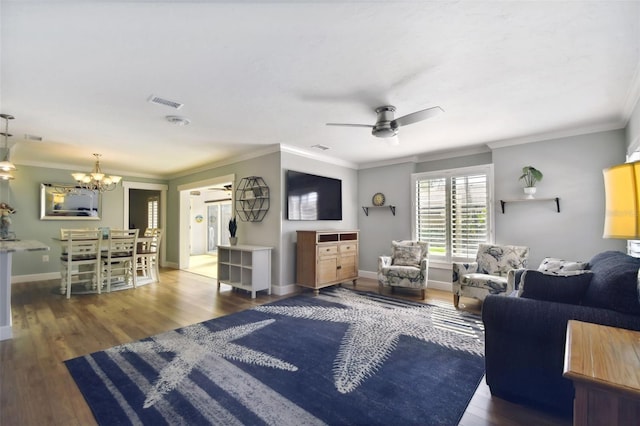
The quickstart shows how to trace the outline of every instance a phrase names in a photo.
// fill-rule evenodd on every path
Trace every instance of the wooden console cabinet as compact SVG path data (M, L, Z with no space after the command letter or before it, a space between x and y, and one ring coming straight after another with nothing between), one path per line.
M348 281L352 281L355 287L358 276L359 242L359 234L358 230L338 231L298 230L297 235L296 283L301 286L311 288L318 294L320 288L326 287Z
M640 418L640 332L578 321L568 320L563 376L573 381L575 390L574 409L574 426L592 426L637 425Z

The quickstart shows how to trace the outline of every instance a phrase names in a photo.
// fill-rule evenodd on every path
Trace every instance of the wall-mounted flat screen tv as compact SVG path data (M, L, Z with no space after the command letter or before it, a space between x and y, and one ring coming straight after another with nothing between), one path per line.
M338 179L326 177L289 170L288 169L286 177L287 211L287 220L342 220L342 181Z

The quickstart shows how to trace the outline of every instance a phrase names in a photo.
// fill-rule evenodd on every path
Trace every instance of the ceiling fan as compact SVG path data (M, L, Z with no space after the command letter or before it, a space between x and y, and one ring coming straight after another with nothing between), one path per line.
M232 188L232 184L226 184L228 185L224 185L221 187L216 187L208 188L208 190L213 190L224 191L228 193L230 196Z
M372 135L381 138L390 138L394 144L398 143L396 136L400 127L428 119L444 111L441 107L437 106L414 112L395 119L394 114L397 109L393 106L389 105L376 108L377 120L375 125L342 123L326 123L326 125L331 126L366 127L372 129Z

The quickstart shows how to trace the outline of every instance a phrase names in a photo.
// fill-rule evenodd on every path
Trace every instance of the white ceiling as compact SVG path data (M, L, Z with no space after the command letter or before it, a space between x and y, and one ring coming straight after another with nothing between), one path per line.
M102 165L106 172L145 176L170 177L235 157L280 145L336 158L360 168L394 158L436 155L453 150L478 147L494 141L524 141L542 137L624 127L640 92L640 1L263 1L1 1L1 41L0 112L16 116L9 126L14 163L90 169L94 152L103 154ZM388 104L397 106L397 117L439 104L446 113L400 129L400 145L394 147L371 135L367 128L327 127L325 122L375 123L375 107ZM179 111L147 102L151 94L185 104ZM174 126L164 119L168 114L189 117L190 126ZM24 134L42 136L42 141L25 140ZM311 147L318 144L331 148L323 152Z

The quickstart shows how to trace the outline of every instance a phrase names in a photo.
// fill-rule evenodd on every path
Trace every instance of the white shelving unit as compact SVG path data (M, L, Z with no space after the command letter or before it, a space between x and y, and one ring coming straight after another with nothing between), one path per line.
M272 247L245 245L228 246L220 245L218 248L218 289L220 289L220 284L226 284L251 292L251 298L256 298L256 291L267 290L271 295L271 253Z

